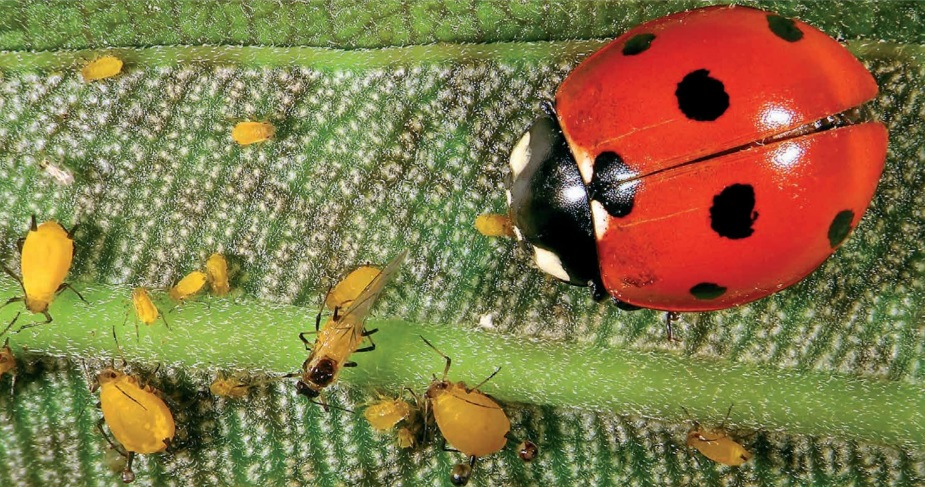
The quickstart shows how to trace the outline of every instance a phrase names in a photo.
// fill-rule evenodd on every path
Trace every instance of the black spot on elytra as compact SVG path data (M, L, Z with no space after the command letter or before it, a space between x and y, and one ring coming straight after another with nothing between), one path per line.
M625 217L633 210L635 192L638 181L626 181L632 178L634 174L630 169L616 153L608 151L602 153L597 156L594 163L592 180L588 186L588 195L590 200L595 200L602 204L609 214L614 217Z
M803 33L795 24L794 20L770 13L767 17L769 27L772 32L779 37L789 42L795 42L801 40L803 37Z
M638 34L629 39L624 45L622 52L626 56L636 55L645 51L651 46L651 42L656 38L655 34L649 33L641 33L643 34Z
M739 239L746 238L752 235L754 231L752 225L758 217L758 213L754 211L756 201L753 186L745 184L734 184L725 188L713 198L713 204L710 210L711 228L721 236L731 239Z
M697 299L702 300L710 300L715 299L725 294L727 288L714 283L703 282L694 286L690 289L690 293Z
M709 76L709 71L705 69L700 69L687 74L677 86L675 94L677 98L680 110L690 119L698 121L713 121L720 117L729 108L729 97L725 90L722 82Z
M831 247L834 249L844 241L852 229L851 224L854 218L854 212L851 210L842 210L834 218L828 230L828 237Z

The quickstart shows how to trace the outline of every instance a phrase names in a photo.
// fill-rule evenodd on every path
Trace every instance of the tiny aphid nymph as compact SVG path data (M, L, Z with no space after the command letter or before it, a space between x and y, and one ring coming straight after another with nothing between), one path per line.
M229 273L227 260L221 253L214 253L206 260L206 271L207 279L210 285L211 292L216 296L225 296L230 292Z
M510 218L505 215L488 213L479 215L474 222L474 226L482 235L490 237L514 237L514 227Z
M402 448L409 448L414 446L417 441L417 436L423 428L423 416L422 412L415 402L409 402L400 396L396 398L383 397L368 406L364 411L364 417L375 431L383 432L395 429L396 433L398 446Z
M170 289L168 293L171 299L177 302L183 302L201 291L204 287L207 281L207 274L198 270L194 270L188 274Z
M121 73L123 65L123 60L111 55L106 55L89 62L82 68L81 73L82 77L85 82L90 82L113 77Z
M404 251L397 256L363 288L359 294L351 297L350 304L343 309L335 308L334 314L324 325L320 326L321 314L316 318L315 331L316 337L312 345L306 337L308 331L299 335L305 347L312 350L302 366L301 378L296 385L297 392L312 400L320 395L321 390L334 383L343 367L353 367L355 363L348 360L353 353L371 351L376 347L369 337L377 329L367 330L364 326L370 312L388 282L395 276L408 252ZM365 339L371 344L360 349L360 344Z
M262 143L274 137L275 133L275 128L270 122L263 122L247 121L236 124L231 133L232 138L240 145L244 146L256 143Z
M230 375L220 372L210 385L210 392L215 396L233 399L239 399L245 397L248 393L251 387L250 383L245 381L240 377L234 375Z
M697 422L692 420L693 427L687 433L687 446L695 448L706 457L715 462L732 467L740 466L751 458L752 454L728 435L723 426L726 420L718 427L713 429L706 429ZM732 408L731 404L726 418L727 420Z
M9 304L16 301L24 301L26 309L33 313L43 314L46 319L45 323L51 322L52 318L48 311L49 306L59 292L66 288L71 289L83 300L79 293L64 282L70 270L74 253L74 243L70 233L55 221L48 221L37 226L33 215L30 230L20 244L21 259L21 279L8 268L3 267L4 271L21 284L25 296L11 298L4 304Z
M169 325L163 314L155 304L149 292L143 287L137 287L132 290L131 298L134 311L137 319L146 325L150 326L154 324L156 320L160 317L169 330ZM138 326L136 321L135 325L137 338L138 332Z

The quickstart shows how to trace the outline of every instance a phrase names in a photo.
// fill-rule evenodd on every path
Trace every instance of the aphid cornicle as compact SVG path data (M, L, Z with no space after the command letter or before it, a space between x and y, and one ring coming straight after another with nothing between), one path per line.
M82 77L85 82L90 82L113 77L121 73L123 65L123 60L111 55L106 55L89 62L82 68L81 73Z
M135 454L149 454L164 451L169 445L175 434L175 424L173 416L169 408L150 386L141 386L137 379L113 368L106 368L98 376L92 390L100 389L100 401L103 417L97 425L103 435L113 448L128 459L122 475L123 482L128 483L134 481L135 475L131 468ZM114 445L101 427L104 421L121 447Z
M236 124L232 131L232 138L240 145L244 146L256 143L262 143L274 137L275 133L275 128L270 122L264 122L247 121Z
M452 382L447 380L447 375L451 365L451 359L422 337L426 343L446 360L442 379L435 378L426 392L425 397L439 429L446 441L453 447L470 458L468 462L457 464L450 475L454 485L466 485L468 481L477 458L500 451L505 445L507 440L506 436L510 430L510 422L504 410L492 399L478 390L479 387L493 377L497 370L480 384L470 389L464 382Z
M223 255L219 253L213 253L206 261L205 271L210 287L212 293L217 296L225 296L230 292L229 273L227 261Z
M692 421L693 427L688 431L686 443L688 447L692 447L711 460L718 463L729 466L740 466L751 458L752 454L728 435L723 427L726 420L716 429L707 429L703 427L696 421ZM727 420L733 406L731 404L726 418Z
M10 269L3 267L4 271L20 283L24 292L24 296L11 298L5 304L24 300L26 309L33 313L42 313L46 319L45 323L49 323L53 320L47 309L61 289L69 288L83 300L80 294L64 282L70 269L74 253L74 243L70 233L55 221L48 221L36 226L36 217L32 216L30 230L20 246L21 256L21 280Z
M198 270L194 270L188 274L170 289L168 293L171 299L177 302L182 302L200 292L207 282L207 274Z
M302 366L301 378L296 385L297 392L311 399L317 398L321 390L334 382L343 367L351 367L357 365L347 360L353 352L374 351L375 346L368 337L377 330L366 330L364 325L370 311L380 295L384 287L394 276L407 255L407 250L399 254L366 286L356 296L345 296L350 303L345 309L335 308L334 315L320 328L320 312L316 321L316 339L311 345L306 337L307 332L300 333L299 337L307 349L312 350ZM370 345L363 348L359 347L364 338L370 341Z

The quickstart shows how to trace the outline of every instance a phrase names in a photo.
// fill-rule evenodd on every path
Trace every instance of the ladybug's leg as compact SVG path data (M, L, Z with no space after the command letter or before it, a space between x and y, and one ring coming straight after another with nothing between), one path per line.
M669 342L676 341L680 341L673 336L673 324L677 322L680 317L680 313L670 311L666 313L666 328L667 338Z

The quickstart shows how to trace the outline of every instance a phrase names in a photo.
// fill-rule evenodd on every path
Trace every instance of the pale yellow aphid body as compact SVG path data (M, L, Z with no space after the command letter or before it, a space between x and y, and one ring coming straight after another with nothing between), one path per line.
M445 380L434 382L426 394L431 402L431 409L441 433L449 444L467 456L483 457L500 451L506 444L506 435L510 429L510 422L505 412L494 400L477 390L468 390L464 382L453 383Z
M249 393L250 385L239 378L232 375L231 376L221 373L219 373L210 385L210 392L216 396L237 399L245 397Z
M169 290L169 296L173 301L181 302L193 296L201 291L204 287L207 281L207 277L206 273L199 270L194 270L188 274Z
M142 287L133 288L132 295L132 302L137 318L146 325L152 325L160 315L160 313L147 290Z
M89 62L82 68L81 73L82 77L85 82L90 82L113 77L121 73L123 66L123 60L111 55L106 55Z
M74 244L67 231L55 221L47 221L37 226L37 228L29 231L23 243L21 255L21 266L22 284L25 295L25 307L33 313L45 313L68 274L73 260Z
M514 237L514 227L510 218L505 215L488 213L480 215L476 218L474 225L477 231L479 231L482 235L490 237Z
M164 451L172 440L175 433L175 423L170 409L150 386L141 387L134 377L112 368L106 368L98 377L100 388L100 401L104 419L116 440L129 452L148 454Z
M243 146L264 142L272 138L275 134L275 128L271 123L267 122L246 121L237 123L232 130L231 136L237 143Z
M391 429L400 422L410 417L412 410L411 406L407 401L400 399L383 399L372 404L364 410L364 416L373 428L378 431L386 431Z
M223 255L219 253L214 253L206 260L206 270L205 270L210 287L212 293L217 296L226 296L230 291L229 274L227 261Z

